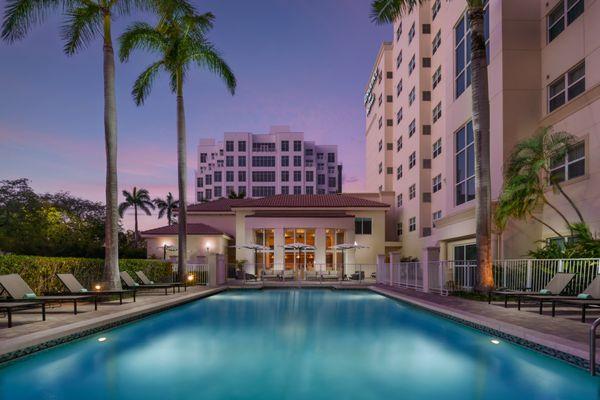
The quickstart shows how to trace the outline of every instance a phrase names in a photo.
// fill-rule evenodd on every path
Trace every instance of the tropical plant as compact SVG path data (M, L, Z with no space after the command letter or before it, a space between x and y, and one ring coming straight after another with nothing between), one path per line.
M147 215L151 215L150 209L155 209L155 204L151 201L148 190L141 188L139 189L134 186L132 192L125 190L122 193L126 200L120 204L118 210L120 217L123 218L125 211L131 207L134 209L134 231L136 240L139 241L140 237L138 226L138 209L142 210Z
M174 210L178 208L178 201L174 199L174 198L171 192L169 192L165 199L155 198L153 201L155 205L159 210L158 215L159 219L166 215L168 223L168 225L172 225L175 221L174 215L173 214Z
M471 60L472 120L475 146L476 218L476 233L477 255L479 277L478 282L479 290L484 291L491 289L494 285L492 266L491 235L491 188L490 165L490 118L486 50L484 34L484 0L465 0L467 4L471 35ZM412 9L426 2L428 0L372 0L371 15L373 21L380 24L392 23L398 18L410 13Z
M529 255L534 258L549 259L580 258L600 258L600 238L592 233L586 224L580 222L569 225L572 233L571 237L560 240L544 241L542 247L530 252Z
M117 117L115 91L115 65L111 31L113 18L129 13L133 7L147 8L151 2L142 0L7 0L2 28L2 39L11 43L24 38L32 26L40 23L52 12L64 12L65 18L61 34L64 43L64 52L68 55L72 55L83 49L99 36L103 38L104 115L106 166L106 198L105 237L104 241L105 255L104 281L113 289L121 288L118 260L118 235L119 227L117 203L118 203L117 184Z
M120 38L120 61L127 61L134 49L143 49L157 54L160 58L139 75L133 86L132 95L136 104L141 106L149 95L156 76L162 70L168 74L172 92L176 94L177 110L178 195L179 201L178 224L178 274L183 279L186 275L186 261L187 257L186 244L187 213L186 190L186 136L184 102L184 84L193 65L207 69L222 78L233 95L236 87L236 78L213 44L206 39L206 34L213 26L214 16L210 13L198 14L193 6L184 0L165 0L158 3L156 10L159 20L156 26L141 22L133 23Z
M246 196L245 192L240 192L236 193L235 191L231 191L228 196L229 199L244 199Z

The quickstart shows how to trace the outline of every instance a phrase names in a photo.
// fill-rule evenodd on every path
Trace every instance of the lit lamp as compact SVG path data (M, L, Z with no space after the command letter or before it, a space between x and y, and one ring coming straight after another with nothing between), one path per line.
M100 284L96 284L94 287L95 290L99 291L101 290L101 286Z

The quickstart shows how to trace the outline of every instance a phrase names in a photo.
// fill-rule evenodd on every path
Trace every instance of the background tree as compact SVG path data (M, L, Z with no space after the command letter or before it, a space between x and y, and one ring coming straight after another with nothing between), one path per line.
M235 191L231 191L228 196L229 199L244 199L246 196L245 192L240 192L236 193Z
M186 245L187 212L186 189L186 136L184 102L184 84L193 65L214 73L223 79L231 93L235 94L236 80L233 73L212 44L204 37L213 25L214 17L211 13L199 14L187 1L177 0L165 0L160 2L157 8L158 22L155 27L143 22L134 23L120 38L120 58L123 62L128 60L133 50L142 49L150 51L159 55L159 59L142 72L134 83L132 95L136 104L141 105L149 95L154 81L159 71L168 73L172 92L176 94L177 112L178 193L179 200L178 225L178 273L181 280L185 278L187 256Z
M52 12L64 12L65 19L61 35L64 42L64 52L68 55L72 55L83 49L98 37L102 37L104 92L104 115L106 166L106 202L105 225L105 264L103 278L109 288L116 289L121 288L118 263L118 241L119 223L117 205L118 201L117 166L117 134L115 86L115 65L111 31L113 18L121 15L128 14L133 6L145 8L152 2L143 0L7 0L2 28L2 38L11 43L23 38L32 26L42 22L46 16Z
M178 200L175 200L171 192L169 192L165 199L155 198L153 201L155 205L159 210L158 217L159 219L166 215L168 221L168 225L172 225L175 221L173 213L178 206Z
M480 291L486 291L492 288L494 284L492 265L491 238L491 221L492 217L491 206L490 146L490 118L486 51L484 33L484 0L466 0L471 36L471 62L472 120L474 135L475 154L476 208L476 232L477 258L479 274L478 287ZM371 10L371 16L373 21L380 24L391 23L410 12L415 7L427 2L427 0L373 0Z
M142 188L133 187L132 193L124 189L122 193L126 200L120 204L118 209L121 219L124 215L125 211L131 207L134 209L134 230L136 241L140 241L140 236L138 226L138 208L148 215L152 215L150 209L155 209L155 206L151 200L148 191Z

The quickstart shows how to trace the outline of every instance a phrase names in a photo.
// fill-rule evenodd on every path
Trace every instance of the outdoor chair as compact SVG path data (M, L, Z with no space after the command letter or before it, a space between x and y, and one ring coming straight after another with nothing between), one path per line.
M263 271L261 276L263 280L276 280L281 279L281 276L279 271L275 271L274 269L268 269L270 270L265 270Z
M168 295L168 291L171 286L169 285L156 285L158 284L150 285L142 285L136 282L127 271L120 271L120 277L126 287L134 289L138 292L143 291L152 291L158 289L164 289L166 295ZM174 288L173 291L174 293Z
M104 298L112 296L119 296L119 303L123 305L123 296L126 294L131 294L135 303L136 299L136 293L135 289L115 290L88 290L81 284L73 274L57 274L57 277L61 282L69 291L68 295L76 295L87 294L95 296L96 298L95 302L97 303L99 298Z
M339 280L339 276L337 271L333 270L329 270L327 271L323 271L321 272L321 276L323 280Z
M295 271L290 269L291 270L283 270L283 272L281 276L282 280L293 280L295 277Z
M41 296L36 295L32 289L28 285L18 274L0 275L0 284L4 290L10 297L12 302L25 300L28 302L40 302L44 304L51 303L73 303L74 310L74 314L77 314L77 309L78 301L93 300L95 310L97 310L97 304L96 297L91 295L63 295Z
M322 278L320 271L316 271L315 270L311 271L306 271L305 278L308 281L320 281Z
M44 302L4 302L0 304L0 312L6 313L7 319L7 327L10 328L12 327L12 314L15 312L34 308L41 307L42 319L44 322L46 319L46 310Z
M357 271L355 272L349 276L349 279L352 280L363 280L365 279L365 275L364 271Z
M536 294L541 295L560 295L576 275L572 273L556 273L544 288L538 292L527 291L497 290L488 292L488 304L491 304L493 294L504 296L504 308L508 307L508 298L516 298L518 310L520 310L523 297L527 296L531 296Z
M186 292L188 286L184 283L178 282L164 282L158 283L156 284L147 277L143 271L135 271L136 274L141 281L144 286L161 285L169 285L173 290L173 294L175 290L176 287L179 293L182 286Z

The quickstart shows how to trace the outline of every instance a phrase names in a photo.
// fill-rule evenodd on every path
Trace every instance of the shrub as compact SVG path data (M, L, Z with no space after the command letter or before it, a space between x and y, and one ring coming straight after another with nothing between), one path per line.
M12 255L0 255L0 275L15 273L20 275L36 293L52 293L64 291L64 287L56 277L56 273L71 273L86 287L90 288L93 284L101 282L104 259L82 258L70 258ZM149 278L157 282L170 281L172 277L172 268L170 263L159 260L129 259L120 259L119 264L121 271L127 271L134 275L136 270L143 270Z

